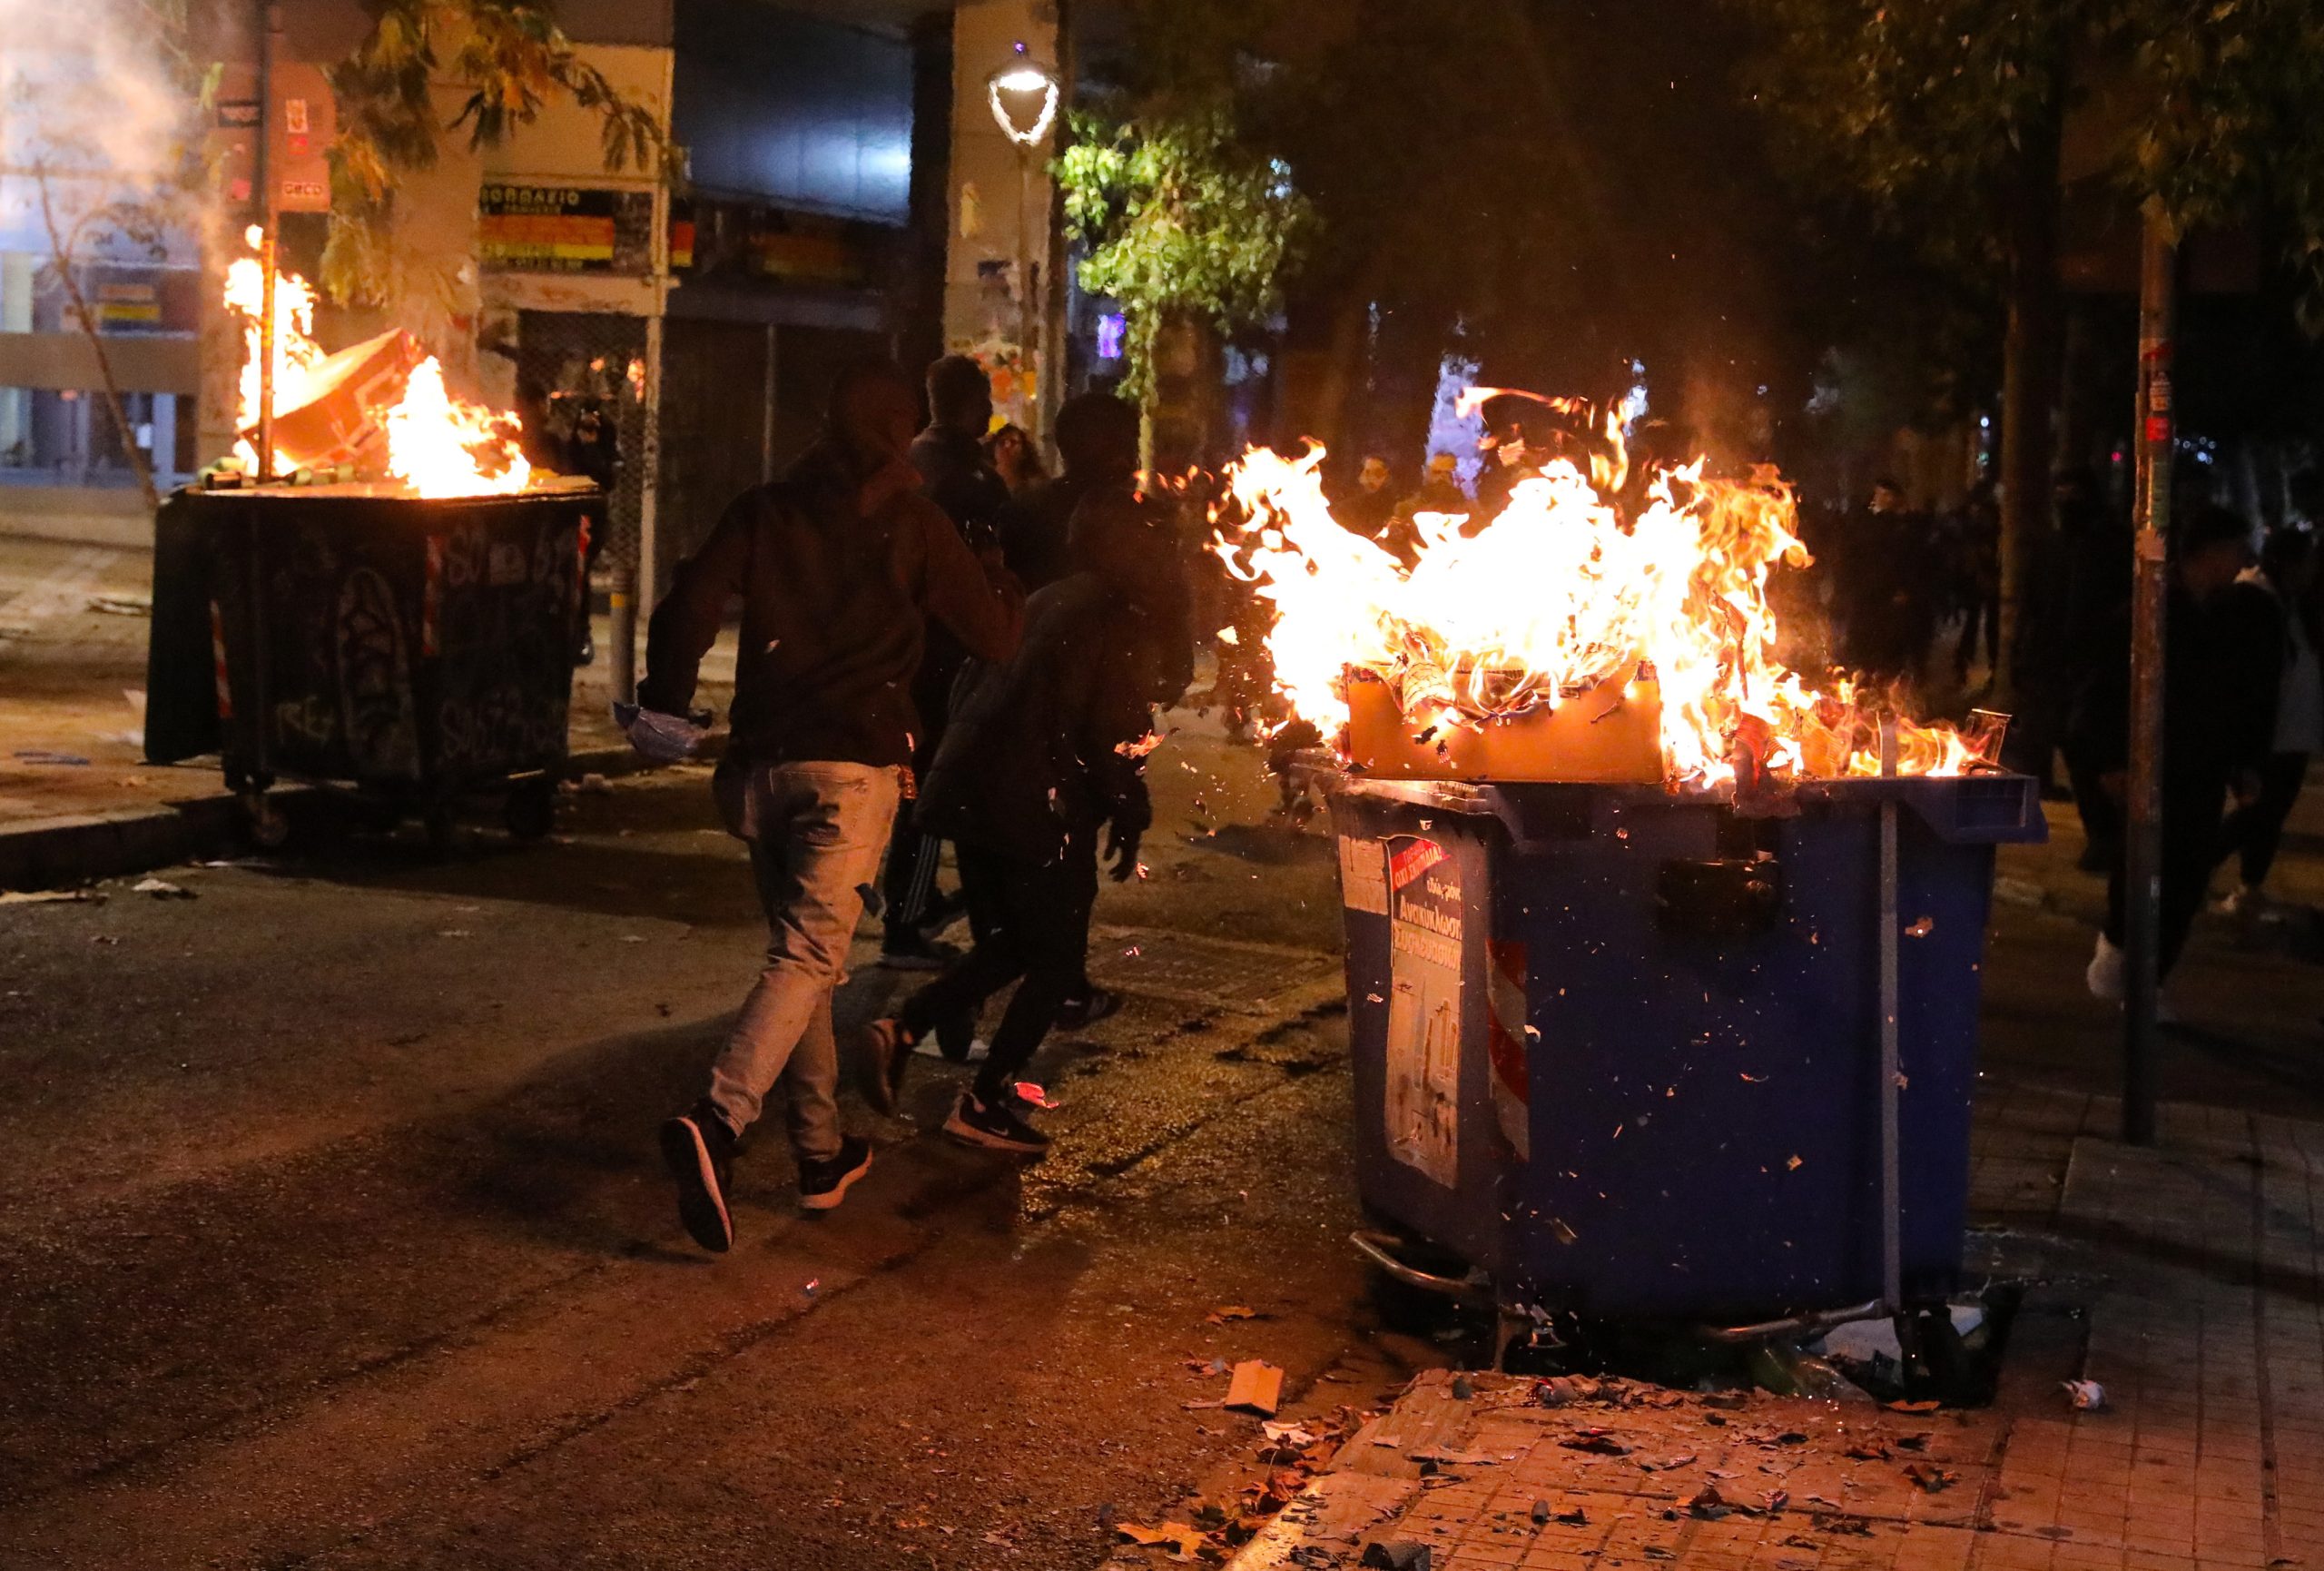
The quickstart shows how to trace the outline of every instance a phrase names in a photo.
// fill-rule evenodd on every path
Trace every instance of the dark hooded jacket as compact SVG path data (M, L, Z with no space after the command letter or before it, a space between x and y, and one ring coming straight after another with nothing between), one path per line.
M853 477L828 440L812 449L780 482L747 489L730 506L700 551L679 568L672 590L652 617L640 701L650 708L682 715L691 706L701 658L715 640L731 598L741 597L742 613L729 757L742 762L847 761L883 766L906 763L921 724L910 692L931 619L979 655L1004 657L1016 645L1022 608L1017 585L1004 573L990 578L940 509L913 490L875 491Z
M1152 819L1142 765L1155 703L1175 697L1170 646L1177 637L1172 607L1152 594L1153 575L1089 568L1072 572L1030 597L1024 641L1007 661L970 663L954 691L951 718L916 807L918 821L931 833L1044 865L1065 854L1092 855L1099 825L1110 823L1120 834L1141 834Z

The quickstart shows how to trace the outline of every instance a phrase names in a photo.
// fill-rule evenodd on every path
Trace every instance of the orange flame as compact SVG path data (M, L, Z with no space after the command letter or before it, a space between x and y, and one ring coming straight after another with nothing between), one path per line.
M419 497L437 498L512 493L526 489L531 469L519 447L520 421L514 413L497 412L450 397L438 361L431 355L414 370L399 403L385 412L389 474ZM312 336L316 293L303 276L278 271L275 281L274 403L278 410L294 410L320 393L315 373L330 357ZM261 261L255 255L234 260L227 273L223 302L244 321L245 358L240 375L237 429L253 434L259 423L264 281ZM256 448L248 435L237 440L235 454L248 473L259 469ZM287 474L297 465L278 447L273 468ZM245 236L254 249L263 237L254 226Z
M1766 773L1785 778L1878 775L1880 716L1845 679L1817 693L1774 657L1777 627L1765 591L1774 564L1807 565L1790 489L1768 469L1739 482L1706 477L1703 461L1655 469L1634 517L1621 518L1613 502L1629 468L1618 422L1610 415L1594 433L1611 451L1592 457L1590 478L1562 458L1517 485L1502 512L1478 529L1463 514L1419 514L1417 558L1411 567L1334 521L1322 490L1320 448L1295 459L1256 448L1229 470L1230 498L1214 548L1277 613L1266 639L1276 688L1295 713L1332 736L1348 722L1347 672L1366 667L1387 682L1415 727L1480 724L1523 712L1650 665L1660 685L1663 771L1671 785L1709 789L1733 783L1738 750L1749 750ZM1896 723L1899 772L1954 776L1980 762L1980 753L1950 726Z

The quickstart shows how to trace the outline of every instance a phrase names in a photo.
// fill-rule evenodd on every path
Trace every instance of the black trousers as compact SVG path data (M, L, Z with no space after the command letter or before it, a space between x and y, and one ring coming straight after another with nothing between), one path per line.
M906 1031L916 1038L974 1010L1013 981L1019 984L990 1041L990 1054L978 1074L974 1089L980 1102L990 1102L1006 1091L1033 1055L1053 1023L1059 1007L1082 980L1088 923L1098 889L1095 845L1070 845L1058 861L1039 865L960 842L955 844L964 898L970 906L974 948L905 1002L900 1017Z
M2158 976L2167 976L2182 952L2217 861L2225 786L2224 777L2211 776L2164 781L2162 806ZM2128 878L2125 851L2118 850L2109 878L2104 934L2116 945L2124 944Z
M2300 753L2276 753L2261 766L2260 793L2252 802L2229 812L2221 826L2219 855L2239 855L2241 881L2246 887L2258 888L2265 882L2279 847L2285 823L2303 787L2309 756Z

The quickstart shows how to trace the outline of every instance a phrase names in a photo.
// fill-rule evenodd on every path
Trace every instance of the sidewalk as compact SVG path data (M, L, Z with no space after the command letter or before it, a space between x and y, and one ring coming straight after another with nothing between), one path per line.
M2019 1091L1979 1107L1970 1269L2033 1284L2011 1329L1997 1400L1986 1409L1914 1414L1856 1403L1671 1392L1616 1381L1564 1406L1542 1406L1533 1379L1471 1374L1462 1400L1448 1370L1426 1373L1334 1455L1330 1467L1235 1556L1234 1571L1359 1566L1425 1545L1430 1570L1602 1571L1632 1565L1719 1571L1746 1566L2030 1571L2269 1571L2324 1564L2324 1348L2316 1232L2324 1125L2176 1104L2165 1109L2163 1145L2137 1151L2108 1139L2119 1112L2108 1098ZM2075 1412L2060 1386L2066 1378L2093 1378L2106 1389L2102 1411Z
M20 835L101 830L113 857L91 874L130 871L138 855L123 838L143 835L157 847L181 843L187 831L172 819L192 815L205 835L231 832L233 808L214 758L161 767L143 761L143 733L151 585L150 552L0 536L0 841ZM569 746L584 769L628 753L610 718L606 659L575 672ZM704 701L722 708L732 681L733 639L730 633L704 664ZM0 887L12 886L10 867L25 857L0 857ZM600 615L596 630L601 648L608 637L607 619Z

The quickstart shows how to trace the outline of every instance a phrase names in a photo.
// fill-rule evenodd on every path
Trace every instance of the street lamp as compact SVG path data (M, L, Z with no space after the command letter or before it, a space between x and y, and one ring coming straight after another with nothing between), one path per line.
M1019 177L1015 265L1017 290L1019 350L1027 368L1039 365L1040 357L1035 352L1036 321L1030 259L1029 218L1033 154L1052 131L1062 92L1055 72L1032 59L1022 41L1014 45L1014 57L988 79L988 103L995 121L1018 153ZM1038 429L1038 399L1026 402L1027 419Z

